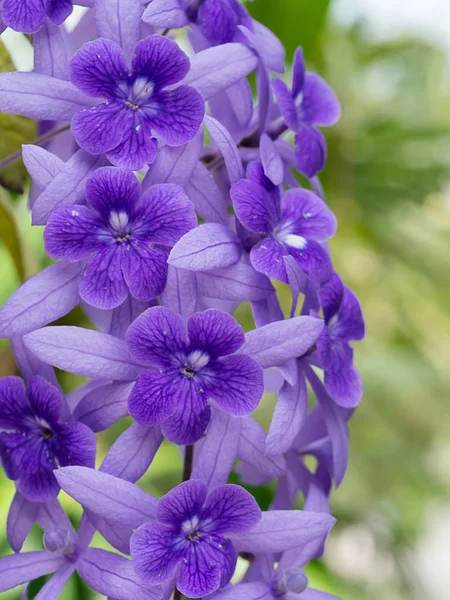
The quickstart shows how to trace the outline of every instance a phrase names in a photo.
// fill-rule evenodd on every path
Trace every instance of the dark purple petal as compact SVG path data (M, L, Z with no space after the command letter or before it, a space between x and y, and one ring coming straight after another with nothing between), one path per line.
M317 126L332 126L339 120L341 113L340 104L335 93L332 89L321 77L314 73L306 73L303 91L303 98L301 106L301 110L304 121Z
M307 177L311 178L324 169L326 161L327 155L326 141L321 132L307 124L301 124L298 129L295 138L295 152L296 166L299 171Z
M352 408L358 405L363 395L363 389L361 379L357 370L351 363L343 364L337 369L333 367L325 372L324 382L327 390L338 405L348 408Z
M299 122L297 113L297 109L295 105L294 99L292 94L286 85L282 80L275 78L272 83L272 87L278 102L279 109L287 125L292 131L296 132L299 126Z
M122 260L122 270L125 281L133 297L143 302L147 302L161 294L165 286L167 275L167 254L162 251L154 249L143 241L137 240L132 240L132 242L126 245Z
M280 218L280 211L279 200L273 195L269 193L259 184L251 180L240 180L231 189L230 194L232 199L235 212L240 222L249 230L264 233L270 233L278 222Z
M215 488L208 496L202 511L201 519L207 522L201 525L202 531L210 532L220 534L224 534L232 532L245 532L250 530L261 520L261 512L256 501L252 495L243 488L237 485L227 484Z
M53 258L58 259L65 258L71 262L75 262L87 257L104 244L98 231L102 225L99 219L88 207L80 205L75 205L71 207L64 207L57 210L51 215L43 234L46 253Z
M141 111L135 111L126 109L120 114L121 120L117 125L121 128L121 139L119 144L107 152L107 157L114 165L134 170L140 170L146 163L151 164L157 156L158 146L156 139L150 136L150 129L149 124Z
M16 31L26 33L33 33L39 30L46 19L46 12L42 0L30 0L17 2L17 0L4 0L2 17L6 25Z
M250 253L250 259L252 264L257 271L269 277L288 284L286 269L282 256L289 254L288 249L282 244L271 237L267 237L253 247Z
M58 432L58 444L55 450L56 455L60 466L69 466L74 465L95 468L96 440L95 435L91 429L82 423L71 423L61 426Z
M169 85L177 83L183 79L189 71L190 65L189 60L185 53L181 50L177 43L166 37L158 35L152 35L142 40L136 45L133 56L132 65L133 71L135 76L145 77L155 85L158 90Z
M183 399L184 395L188 393L190 383L187 378L183 377L178 369L173 369L161 373L152 371L146 371L139 376L128 400L129 411L132 417L140 424L149 427L163 423L174 411L176 407Z
M162 91L157 94L155 98L148 107L143 106L143 111L148 111L146 118L151 127L168 145L175 146L179 146L184 144L193 139L197 133L203 120L205 112L205 104L203 99L200 95L194 88L183 85L171 91Z
M313 240L305 240L303 247L289 247L289 252L295 259L302 270L312 279L319 282L325 281L329 278L333 271L332 263L328 253L319 243Z
M231 315L222 311L215 309L210 309L203 312L196 313L188 318L187 326L191 349L195 349L205 350L208 354L210 358L215 358L233 353L242 346L245 340L244 332L242 328Z
M237 555L231 542L219 536L211 535L207 538L201 538L195 543L190 543L187 550L186 561L182 565L177 581L177 588L186 596L192 598L202 597L215 591L221 584L226 586L234 572L237 559Z
M136 358L144 363L164 368L174 366L174 355L184 351L187 346L187 334L184 319L177 313L164 307L152 307L139 316L129 327L126 334L126 340L132 353ZM179 358L175 363L182 365Z
M139 578L144 582L153 585L158 585L166 581L172 577L178 565L183 560L184 547L181 543L177 545L177 541L170 529L158 523L145 523L138 528L131 538L130 543L130 551L134 568Z
M215 399L224 411L236 416L249 415L257 406L262 396L264 389L262 369L255 360L248 356L240 355L228 357L224 360L216 362L201 370L201 376L207 397Z
M23 422L23 418L32 414L26 395L24 382L20 377L14 376L8 376L0 379L0 429L15 430L21 427Z
M26 499L18 492L16 492L12 501L8 514L6 528L8 542L13 550L17 553L21 550L23 545L31 530L31 529L37 518L40 508L39 504L33 503Z
M317 241L323 241L335 234L337 227L337 221L335 216L322 199L309 190L297 188L288 190L284 195L283 206L283 221L291 221L293 226L292 233Z
M184 396L172 415L162 424L162 434L171 442L180 445L186 445L195 443L201 438L209 422L211 412L210 408L206 403L206 399L205 395L200 389L198 385L191 384L187 392Z
M331 345L330 332L326 326L323 330L316 342L316 346L321 368L328 369L330 365L331 355Z
M176 531L182 523L194 516L200 517L201 511L206 499L207 493L207 487L203 482L195 480L190 480L179 485L161 498L158 505L156 519L162 523L169 526Z
M47 0L46 5L46 11L48 16L56 25L60 25L71 15L73 8L72 4L72 0Z
M126 108L124 104L120 102L113 102L109 104L104 103L94 107L79 109L72 118L71 129L77 143L85 150L91 154L102 154L110 151L119 146L130 132L130 125L127 117L134 114Z
M75 86L89 96L114 100L122 95L119 89L119 84L126 81L128 76L128 68L123 51L117 44L110 40L102 38L85 44L76 52L70 62L70 77Z
M22 456L21 473L17 483L17 490L24 496L31 501L36 502L46 502L56 497L60 488L58 483L53 473L53 469L56 466L43 457L44 449L42 444L35 443L29 446Z
M340 307L338 320L336 324L331 327L332 336L346 342L354 340L359 341L363 339L365 335L365 326L363 317L361 307L357 298L353 292L349 288L345 287L342 302Z
M151 242L171 247L185 234L197 225L197 220L193 204L179 185L168 183L153 185L144 193L137 208L136 214L133 225L133 235Z
M236 30L238 22L237 16L230 5L226 0L207 0L202 3L198 12L198 17L197 22L203 34L207 39L220 44L224 44L233 40Z
M48 424L52 426L58 422L61 416L64 406L64 398L60 390L40 376L34 376L28 384L27 395L31 406L37 416L45 420Z
M140 196L141 188L139 181L131 171L123 169L110 167L102 167L94 172L88 180L86 184L86 200L101 216L103 220L109 222L111 211L120 212L122 211L131 216Z
M294 55L293 64L292 89L292 94L295 99L303 90L305 79L305 64L302 47L298 47Z
M344 287L341 279L337 273L333 273L329 280L325 283L321 285L319 290L320 300L326 323L328 323L332 317L338 314L344 295Z
M124 251L123 246L117 244L113 244L99 251L86 265L79 279L79 291L80 295L84 301L97 308L106 309L117 307L125 300L128 294L128 289L123 276L121 267Z

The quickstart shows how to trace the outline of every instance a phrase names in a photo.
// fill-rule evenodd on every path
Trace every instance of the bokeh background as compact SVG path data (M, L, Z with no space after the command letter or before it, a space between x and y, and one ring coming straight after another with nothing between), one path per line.
M361 299L367 323L367 340L356 348L356 360L365 381L365 396L351 423L351 459L347 477L332 499L332 509L339 523L331 534L325 557L308 568L309 579L316 587L334 593L344 600L446 600L450 599L450 283L450 5L446 0L261 0L247 5L253 15L275 31L285 45L289 61L297 45L303 45L309 68L322 74L336 90L344 107L341 123L326 132L329 144L329 162L323 177L328 202L339 218L339 231L331 245L336 268ZM23 173L19 165L0 174L0 179L16 192L2 191L0 199L0 303L4 302L22 279L45 266L40 227L31 229L25 194L19 193ZM159 496L179 482L181 463L175 449L166 444L142 482L143 488ZM0 157L8 155L20 139L34 139L34 123L0 117ZM7 32L2 38L19 68L27 68L31 59L27 38ZM0 474L0 555L10 552L4 533L8 506L15 488ZM74 576L61 597L66 600L98 598ZM15 373L14 361L7 343L0 344L0 376ZM99 436L100 457L127 423L122 423ZM271 403L269 398L257 413L263 425L270 421ZM26 545L28 549L40 548L42 535L36 527ZM76 521L80 509L66 496L62 500ZM84 325L82 313L75 311L63 321ZM63 386L69 390L79 382L73 377L61 375ZM237 314L245 326L251 326L246 306ZM19 590L0 594L1 600L21 598ZM11 70L3 48L0 69ZM30 588L32 598L43 584L38 580ZM260 503L270 499L270 489L261 491Z

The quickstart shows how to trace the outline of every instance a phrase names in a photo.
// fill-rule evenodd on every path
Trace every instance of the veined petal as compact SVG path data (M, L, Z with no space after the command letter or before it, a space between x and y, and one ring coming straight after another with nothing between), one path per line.
M127 80L128 69L124 53L118 45L109 39L101 38L83 45L75 54L70 62L70 77L75 86L89 96L114 100L120 95L119 84Z
M104 220L109 221L112 209L118 213L122 211L126 213L130 218L133 213L141 192L141 187L139 181L131 171L124 169L109 167L103 167L96 170L91 176L86 184L86 200L101 216Z
M215 488L208 496L202 511L201 517L206 523L201 525L202 531L213 532L220 534L226 534L232 532L241 532L250 531L261 519L261 512L255 499L248 491L237 485L227 484Z
M289 254L287 247L276 240L272 237L266 237L250 250L250 259L253 266L257 271L269 277L288 284L287 274L283 256Z
M298 128L295 138L295 154L296 166L299 171L307 177L311 178L322 171L325 165L327 156L327 149L325 139L321 132L308 124L302 123Z
M206 397L200 386L191 384L188 389L188 393L184 395L182 401L177 406L174 412L162 425L162 431L165 437L174 444L185 445L192 444L198 441L204 432L210 419L211 410L206 401Z
M278 102L279 109L287 125L292 131L296 132L299 126L299 122L297 114L297 111L292 93L290 91L286 85L281 79L275 78L272 83L272 87Z
M46 253L53 258L64 258L72 262L75 262L87 257L97 249L103 245L98 232L102 225L101 221L87 206L75 205L72 207L63 207L54 212L50 217L44 232L44 241Z
M94 10L95 14L95 23L99 38L105 38L113 41L121 47L127 57L131 57L136 44L141 36L141 20L142 10L141 3L128 0L95 0Z
M279 199L267 191L258 183L249 179L242 179L232 186L230 193L236 214L240 222L249 230L269 234L280 219L280 210Z
M167 255L165 252L151 248L145 241L135 239L127 245L123 254L122 263L122 270L125 281L133 297L143 302L147 302L161 294L165 287L167 275Z
M119 306L126 298L129 292L122 271L122 264L124 252L126 252L123 247L114 243L101 249L100 249L94 257L88 261L79 279L79 292L83 300L95 307L103 309L109 309Z
M147 7L144 12L142 18L143 21L154 27L163 29L168 28L170 29L183 27L190 24L185 11L180 4L180 0L153 0Z
M121 140L119 144L107 152L107 157L114 165L134 170L139 170L146 164L150 164L155 160L158 150L158 145L156 139L150 136L150 129L149 124L141 111L136 111L125 109L120 114L121 119L118 125L121 129Z
M177 43L167 37L159 35L152 35L140 41L135 47L133 56L132 65L133 71L136 76L145 77L155 85L158 90L165 87L179 82L186 76L190 68L190 63L188 57L180 48Z
M245 336L242 328L231 315L220 310L214 309L210 309L205 311L196 313L189 317L187 324L190 346L194 349L198 349L205 350L210 358L215 358L233 353L240 348L245 341Z
M77 142L83 149L92 154L100 154L108 152L119 146L130 132L129 116L133 116L132 111L128 110L124 104L120 102L115 101L108 104L106 102L90 108L84 108L77 111L72 119L71 130Z
M283 221L288 220L292 222L293 229L292 233L317 241L324 241L335 234L337 227L337 221L335 216L322 199L309 190L297 188L289 190L285 193L283 203Z
M15 0L4 0L2 17L6 25L16 31L26 33L33 33L39 30L46 19L47 15L42 0L31 0L19 2Z
M308 72L305 76L301 109L304 120L317 126L329 126L333 125L339 120L341 113L341 107L335 93L332 89L321 77L314 73Z
M178 369L172 369L161 373L154 371L145 371L139 377L134 387L128 400L129 411L131 415L139 424L151 427L163 423L174 411L177 405L183 400L183 396L188 393L190 382L184 378Z
M65 555L52 553L44 550L29 552L7 556L0 559L0 592L6 591L23 583L27 583L44 575L54 572L64 565L66 561Z
M325 249L317 242L313 240L305 240L300 249L294 246L288 246L288 251L295 259L300 268L312 279L319 282L327 281L333 271L332 263L329 255Z

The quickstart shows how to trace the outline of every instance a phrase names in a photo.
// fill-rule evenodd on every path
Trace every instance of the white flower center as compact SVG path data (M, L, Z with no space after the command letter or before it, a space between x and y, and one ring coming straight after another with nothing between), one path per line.
M292 234L287 234L279 238L282 242L291 247L298 249L304 249L307 245L307 240L303 237L298 235Z
M197 370L202 368L208 364L210 359L209 355L207 353L200 350L196 350L191 352L187 360L186 366L194 370Z
M153 93L154 89L154 84L145 77L139 77L134 83L131 88L128 95L127 106L134 110L138 110L143 104L147 102Z
M129 215L124 211L111 211L109 217L109 222L112 228L116 234L116 241L123 242L129 239Z

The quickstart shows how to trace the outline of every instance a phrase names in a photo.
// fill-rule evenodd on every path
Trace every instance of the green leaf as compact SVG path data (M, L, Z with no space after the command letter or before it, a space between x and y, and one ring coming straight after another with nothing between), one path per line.
M302 46L306 57L310 58L314 53L319 35L324 25L331 0L265 0L246 5L251 15L268 27L277 35L284 45L287 53L287 59L291 60L293 53L298 46Z
M4 114L0 114L0 161L13 154L21 150L22 144L29 143L35 139L37 135L37 125L35 121L21 116ZM21 159L18 159L0 170L0 184L12 191L16 193L23 193L23 185L28 175ZM7 50L0 40L0 72L8 72L15 71L15 67Z
M18 228L10 205L5 196L4 192L0 189L0 239L3 243L11 256L20 281L24 281L25 277L25 272L24 257Z

